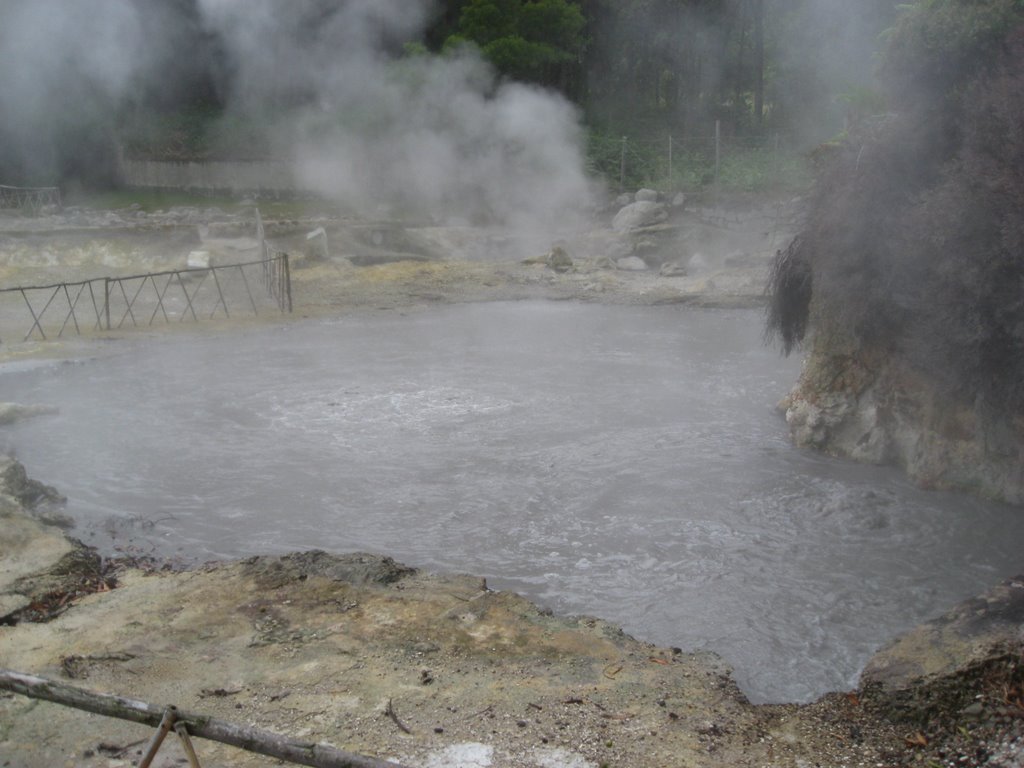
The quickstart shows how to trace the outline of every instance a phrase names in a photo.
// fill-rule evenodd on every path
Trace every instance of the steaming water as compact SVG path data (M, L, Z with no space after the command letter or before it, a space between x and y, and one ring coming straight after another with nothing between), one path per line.
M734 666L739 683L753 700L797 701L851 686L867 657L894 634L1017 571L1024 534L1024 515L1008 507L914 489L895 472L830 459L793 449L774 405L797 377L798 364L761 347L758 312L519 303L456 306L404 315L390 313L229 333L122 342L112 353L74 362L0 366L2 400L58 404L61 413L12 426L0 433L34 476L60 486L83 539L105 550L129 546L194 560L312 548L380 551L422 568L483 574L494 588L514 589L558 611L594 614L621 623L630 633L659 644L715 650Z

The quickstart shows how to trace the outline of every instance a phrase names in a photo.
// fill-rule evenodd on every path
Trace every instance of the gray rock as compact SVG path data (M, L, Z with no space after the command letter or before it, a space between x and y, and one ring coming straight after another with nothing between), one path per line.
M636 202L658 202L659 194L657 191L648 188L644 188L637 191L634 196Z
M684 193L680 192L673 197L671 204L673 208L681 208L685 207L686 197Z
M662 223L669 217L663 204L654 202L636 202L622 208L614 218L612 224L612 229L618 232L627 232Z
M687 270L685 265L677 261L672 262L667 262L660 267L659 274L664 277L685 277L687 274Z
M0 457L0 492L11 496L26 509L31 510L46 504L63 504L67 499L53 487L29 478L23 465L8 457Z
M38 405L22 405L15 403L0 403L0 425L9 425L21 420L41 415L53 414L58 413L58 409L52 406Z
M546 258L546 262L549 267L557 272L566 272L573 268L573 261L563 247L555 246L549 253Z
M630 256L628 257L617 259L616 265L619 270L630 271L644 271L648 269L647 265L641 258L634 256Z

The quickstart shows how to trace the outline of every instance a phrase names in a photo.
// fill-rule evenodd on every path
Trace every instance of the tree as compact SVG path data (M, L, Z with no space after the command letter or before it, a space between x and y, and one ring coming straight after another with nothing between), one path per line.
M571 91L575 73L579 67L584 49L583 31L586 21L578 4L563 0L471 0L463 7L459 20L457 34L450 37L446 45L455 45L469 41L477 46L500 73L513 79L536 83Z

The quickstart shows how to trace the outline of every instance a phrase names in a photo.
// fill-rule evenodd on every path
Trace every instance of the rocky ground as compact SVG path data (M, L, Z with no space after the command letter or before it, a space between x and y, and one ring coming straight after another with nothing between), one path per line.
M307 553L212 564L182 572L152 562L104 560L66 535L58 491L28 478L16 460L0 458L0 667L205 715L412 766L583 768L603 766L1014 766L1023 763L1024 581L1010 582L894 642L871 662L861 690L834 694L808 706L751 706L715 656L644 644L597 618L552 616L514 594L490 591L479 577L415 572L380 555ZM351 225L332 220L271 222L269 233L294 255L295 316L388 310L408 311L439 302L541 298L649 304L669 302L748 306L759 302L769 255L761 215L752 229L680 213L630 233L604 229L557 248L513 258L492 233L450 228ZM203 247L217 261L252 249L245 219L172 212L161 217L126 211L49 223L7 223L0 233L4 286L53 277L179 263L187 251ZM12 694L0 694L0 766L97 768L136 765L153 730ZM206 741L196 741L202 765L273 766L277 761ZM3 344L3 355L75 354L72 340ZM167 741L155 765L186 764L178 742ZM305 234L322 225L333 248L327 254L310 248ZM0 424L37 413L25 403L0 408ZM216 332L218 325L174 326L176 332ZM51 254L47 264L31 263L33 249ZM708 246L717 228L725 232L716 251Z

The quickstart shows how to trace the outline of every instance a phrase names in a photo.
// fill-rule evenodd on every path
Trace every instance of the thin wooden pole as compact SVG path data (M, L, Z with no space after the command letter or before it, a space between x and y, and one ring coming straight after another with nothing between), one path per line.
M24 339L26 342L37 327L44 341L47 338L40 324L40 318L52 300L52 296L37 318L37 316L28 298L24 289L22 289L21 294L29 310L34 322L32 327ZM60 289L55 287L54 295L56 295L56 291Z
M184 723L191 735L226 744L248 751L312 768L404 768L400 764L342 751L326 744L294 741L269 731L237 725L199 714L174 709L175 721ZM0 670L0 688L33 698L44 700L113 718L117 718L158 728L169 709L145 702L79 688L49 679L10 670Z
M159 749L172 727L177 713L173 707L168 707L165 711L157 727L157 731L152 738L148 746L145 754L138 764L138 768L149 768Z
M290 314L293 310L292 295L290 273L289 255L286 253L282 253L285 286L286 310Z
M190 768L201 768L198 758L193 746L185 722L177 721L174 726L174 729L177 734L188 759Z
M671 192L673 188L673 138L671 134L669 134L668 139L668 182L666 191Z
M721 149L721 120L715 120L715 162L714 181L717 188L719 182Z
M627 141L627 137L623 135L622 139L620 161L620 192L625 190L626 159Z

